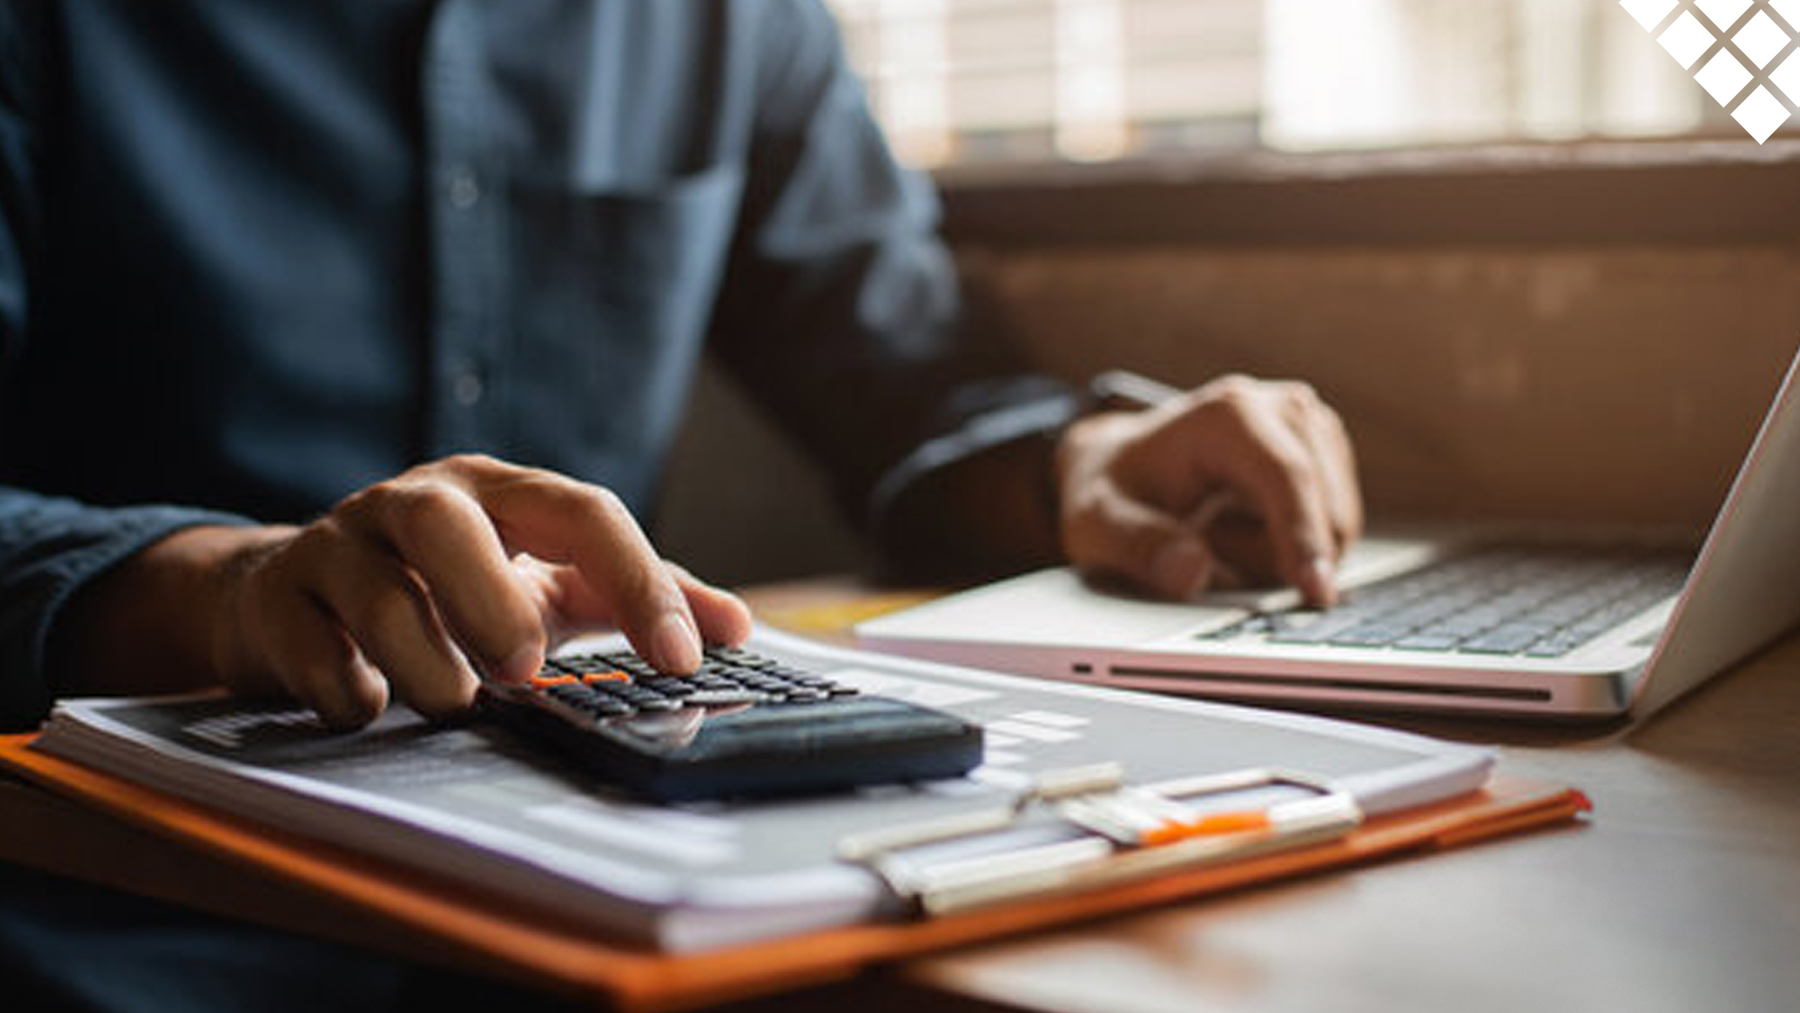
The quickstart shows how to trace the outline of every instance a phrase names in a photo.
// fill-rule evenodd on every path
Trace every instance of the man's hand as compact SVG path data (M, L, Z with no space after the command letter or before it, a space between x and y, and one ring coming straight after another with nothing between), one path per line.
M1070 425L1057 449L1061 537L1068 560L1082 571L1121 578L1160 595L1179 599L1244 578L1280 578L1296 586L1311 603L1322 605L1335 601L1335 563L1361 532L1363 517L1352 448L1341 420L1308 385L1227 376L1144 412L1096 414Z
M197 592L185 620L210 624L205 638L186 637L190 654L202 651L215 678L245 693L283 689L337 727L357 727L377 717L393 694L428 716L453 715L473 702L479 675L516 682L538 671L550 643L577 630L617 625L645 659L668 673L689 673L700 664L703 642L737 644L750 634L750 614L742 602L660 559L624 505L609 491L555 474L468 455L425 465L351 495L322 518L302 528L193 528L151 547L80 608L79 619L90 628L105 623L107 610L153 607L128 598L133 574L151 590L162 566L162 588L180 587L166 571L204 574L186 583Z

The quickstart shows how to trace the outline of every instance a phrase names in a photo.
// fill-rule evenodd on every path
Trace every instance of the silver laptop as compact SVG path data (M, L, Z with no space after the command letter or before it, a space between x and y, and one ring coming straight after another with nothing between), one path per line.
M1344 602L1326 612L1304 609L1293 592L1209 594L1187 604L1149 601L1093 586L1067 569L1042 570L858 625L860 646L934 660L1073 681L1273 703L1599 718L1630 711L1645 716L1753 652L1800 620L1800 363L1797 356L1700 550L1620 532L1575 537L1472 529L1392 532L1367 538L1346 557L1339 572Z

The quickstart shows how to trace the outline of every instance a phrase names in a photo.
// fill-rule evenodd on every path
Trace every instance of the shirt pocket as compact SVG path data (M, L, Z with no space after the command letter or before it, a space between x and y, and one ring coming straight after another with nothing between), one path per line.
M740 165L725 163L692 174L574 194L570 225L576 257L594 268L600 288L622 303L635 306L653 303L677 293L688 298L700 294L690 290L702 281L717 285L737 218L743 175Z
M739 213L744 171L737 163L720 163L694 173L581 188L524 186L515 190L513 362L532 399L562 405L559 413L522 414L517 424L528 444L541 447L565 441L572 433L547 431L577 418L585 447L545 458L584 457L583 474L601 473L626 486L624 476L650 473L674 432L724 274Z
M513 263L519 266L514 278L521 295L528 330L593 331L624 327L646 340L697 339L696 328L704 328L721 279L738 216L744 176L743 166L727 161L690 173L653 179L620 181L574 188L525 185L519 189Z

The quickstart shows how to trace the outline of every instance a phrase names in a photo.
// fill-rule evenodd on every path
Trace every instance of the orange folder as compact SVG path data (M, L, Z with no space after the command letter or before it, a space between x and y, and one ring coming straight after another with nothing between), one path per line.
M578 929L396 863L309 840L29 749L31 735L0 736L0 765L47 788L226 860L249 866L358 910L425 944L429 952L568 993L607 998L621 1009L653 1012L683 1009L847 978L872 965L944 950L967 943L1129 911L1395 855L1445 848L1572 819L1591 808L1585 796L1569 787L1499 776L1481 791L1407 812L1373 819L1341 839L1221 866L1195 869L1132 884L920 921L864 924L700 954L665 954Z

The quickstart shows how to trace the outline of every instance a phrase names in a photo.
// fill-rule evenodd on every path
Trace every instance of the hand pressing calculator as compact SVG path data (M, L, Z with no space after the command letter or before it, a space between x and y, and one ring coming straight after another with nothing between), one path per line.
M665 676L633 653L619 652L553 658L523 685L483 684L483 709L530 740L548 742L609 783L654 800L669 801L811 793L869 785L959 776L981 763L982 729L948 714L893 699L861 694L854 688L739 648L708 649L702 667L691 676Z

